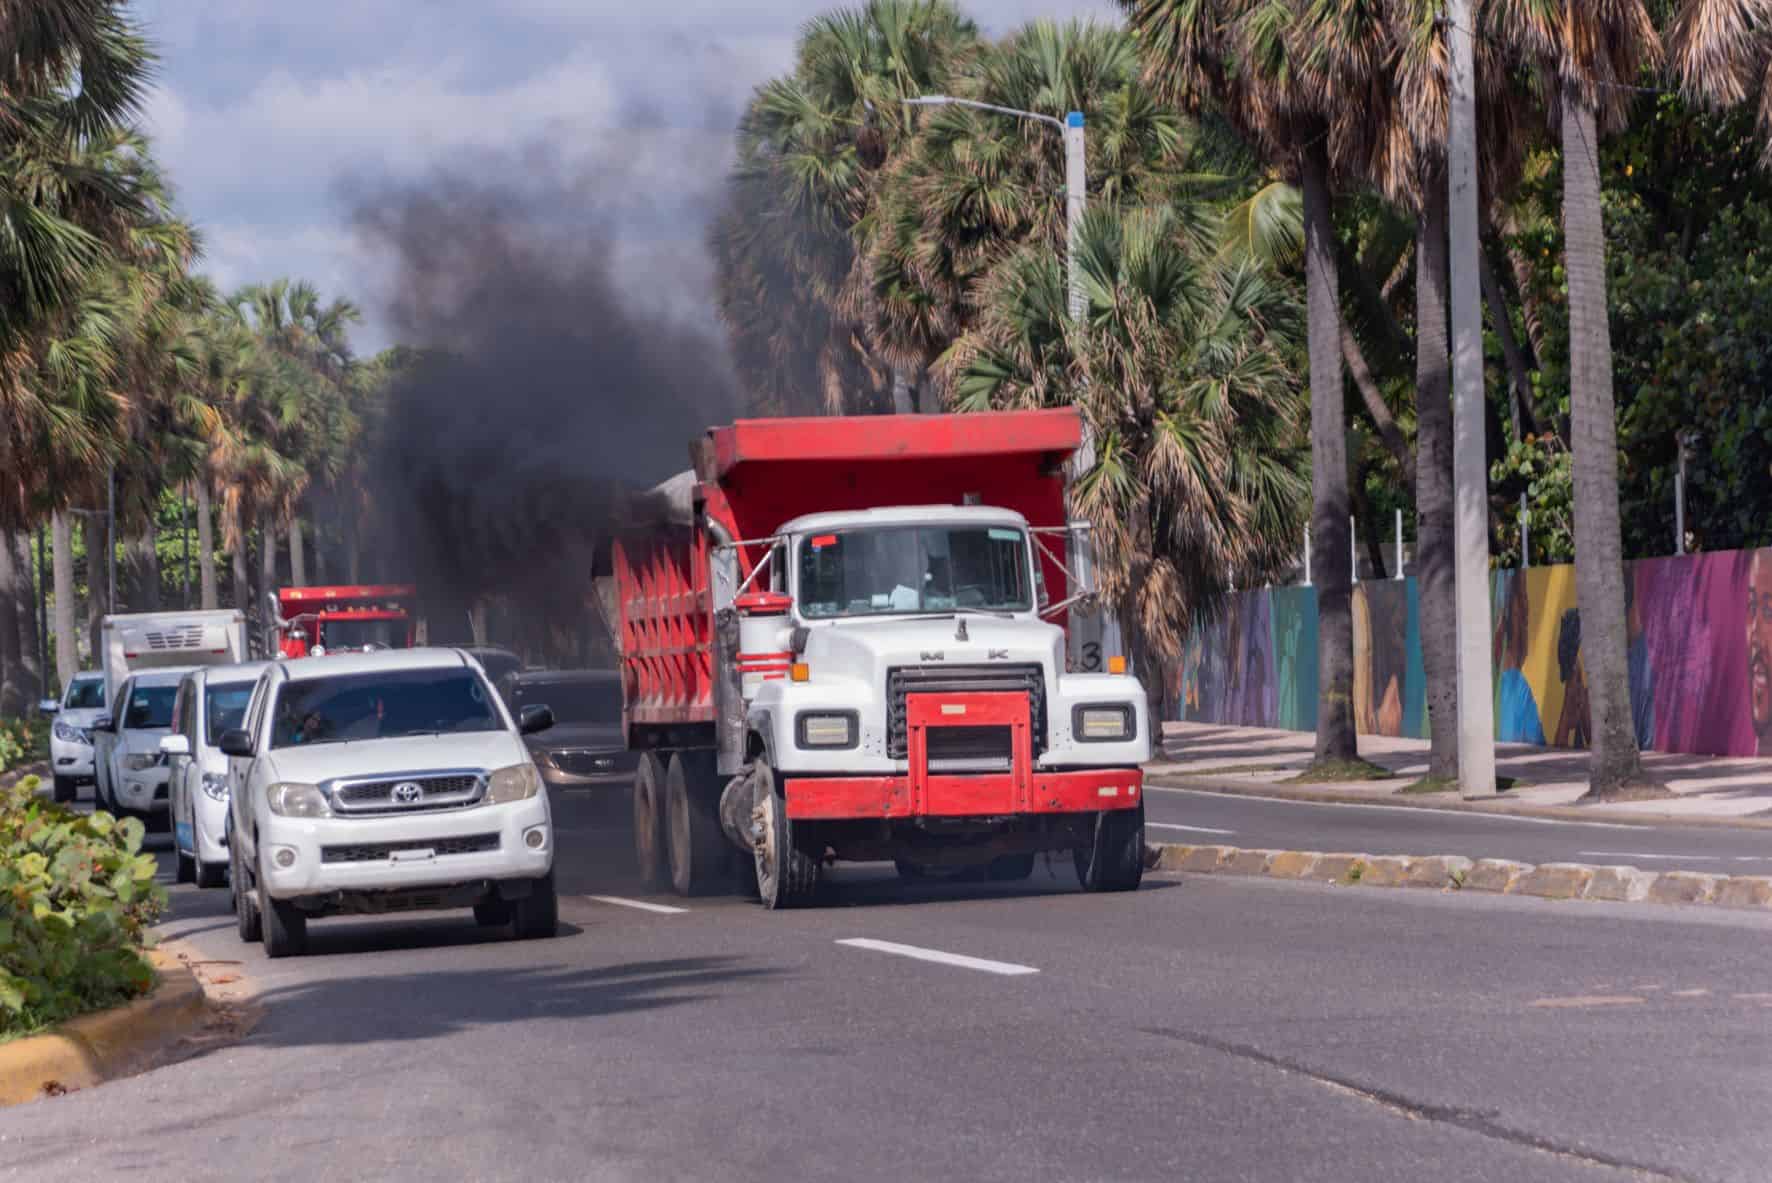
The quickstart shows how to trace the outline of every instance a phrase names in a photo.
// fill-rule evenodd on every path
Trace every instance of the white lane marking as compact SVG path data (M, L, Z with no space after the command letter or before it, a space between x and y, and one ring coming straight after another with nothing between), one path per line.
M1183 825L1172 823L1151 822L1147 820L1145 824L1147 828L1169 829L1227 836L1234 835L1236 830Z
M675 906L665 905L613 896L591 895L586 897L594 901L660 914L686 914L690 909Z
M1552 826L1574 826L1618 830L1643 831L1645 826L1617 823L1543 818L1477 810L1438 809L1433 806L1402 806L1373 803L1330 801L1308 801L1249 793L1220 793L1147 783L1145 787L1147 793L1152 791L1205 797L1220 801L1241 799L1317 808L1341 808L1400 812L1419 815L1425 812L1453 814L1461 818L1480 818Z
M1587 857L1651 860L1656 861L1696 861L1700 862L1723 861L1722 856L1699 855L1685 855L1621 851L1607 851L1585 850L1576 852L1578 856Z
M1036 967L983 959L931 949L868 938L837 939L836 944L1005 976L1031 975L1040 972Z

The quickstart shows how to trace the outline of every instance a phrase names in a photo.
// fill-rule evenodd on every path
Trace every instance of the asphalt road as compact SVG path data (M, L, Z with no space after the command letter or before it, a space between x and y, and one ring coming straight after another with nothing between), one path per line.
M1506 858L1529 863L1562 862L1633 865L1648 870L1689 870L1735 874L1772 875L1772 830L1749 828L1650 826L1482 814L1404 806L1321 803L1232 795L1149 785L1147 789L1147 838L1152 841L1337 852Z
M844 870L825 907L772 915L741 899L633 897L623 837L588 816L581 800L560 803L564 936L526 944L481 934L466 915L316 922L310 957L272 963L235 940L225 892L177 888L167 932L250 977L267 1011L244 1041L104 1088L0 1112L0 1179L758 1179L877 1179L1522 1180L1665 1178L1763 1180L1772 1157L1772 920L1752 914L1361 889L1224 877L1152 877L1135 896L1083 896L1066 867L1041 868L1029 884L898 884L887 869Z

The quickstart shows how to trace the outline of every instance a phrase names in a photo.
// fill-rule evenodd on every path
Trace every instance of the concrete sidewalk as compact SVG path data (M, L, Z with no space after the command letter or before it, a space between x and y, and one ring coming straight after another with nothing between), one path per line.
M1586 789L1588 753L1509 744L1497 745L1497 775L1520 782L1491 802L1462 803L1456 791L1402 795L1400 790L1427 774L1428 741L1361 735L1360 754L1395 774L1390 780L1315 784L1288 784L1311 760L1314 742L1312 733L1194 723L1164 724L1164 757L1147 766L1150 777L1187 787L1330 801L1363 801L1476 809L1484 811L1642 821L1772 825L1772 759L1726 758L1645 752L1646 768L1679 796L1668 800L1575 806Z

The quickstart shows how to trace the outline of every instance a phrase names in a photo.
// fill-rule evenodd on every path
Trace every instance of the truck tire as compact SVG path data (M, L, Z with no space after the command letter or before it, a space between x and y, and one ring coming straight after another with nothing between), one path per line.
M58 803L71 803L77 799L78 783L74 778L57 775L53 779L53 802Z
M256 895L266 956L272 959L300 955L306 951L307 917L291 902L270 897L263 887L261 875Z
M760 760L754 772L756 820L760 823L761 834L754 853L759 898L768 909L775 910L797 906L810 900L817 892L822 864L817 856L798 847L795 842L795 824L787 818L783 793L778 791L773 770Z
M989 880L1001 882L1020 881L1028 879L1032 875L1036 862L1036 854L1032 852L999 856L987 864L986 873Z
M221 887L225 880L223 864L204 862L199 855L193 855L194 883L200 889L211 889Z
M182 884L194 882L195 878L195 861L192 856L178 850L175 831L174 847L176 864L175 869L175 883Z
M704 895L722 884L727 868L727 843L717 815L717 804L713 798L718 789L711 760L701 753L677 753L671 757L666 773L667 854L672 888L681 896Z
M634 817L634 843L641 889L646 892L661 892L670 881L666 848L665 787L665 772L656 755L648 751L640 756L633 787Z
M244 943L258 943L262 938L262 922L256 907L256 894L249 876L242 867L236 844L230 842L230 873L231 891L236 917L238 935Z
M495 890L473 907L474 914L478 927L497 928L509 925L513 922L512 902L502 899Z
M1097 814L1092 844L1075 849L1074 856L1077 873L1084 890L1092 892L1115 892L1136 890L1141 881L1143 868L1144 836L1144 809L1142 801L1135 809L1106 811Z
M550 939L558 934L558 903L553 872L546 875L536 880L529 895L511 902L514 935L520 939Z

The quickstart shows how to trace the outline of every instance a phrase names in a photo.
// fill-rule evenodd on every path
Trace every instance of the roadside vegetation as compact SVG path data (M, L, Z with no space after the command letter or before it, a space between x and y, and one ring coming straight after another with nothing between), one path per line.
M33 716L24 718L0 718L0 776L47 760L50 729L50 720Z

